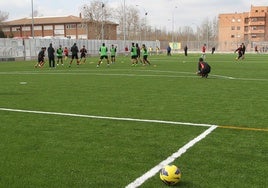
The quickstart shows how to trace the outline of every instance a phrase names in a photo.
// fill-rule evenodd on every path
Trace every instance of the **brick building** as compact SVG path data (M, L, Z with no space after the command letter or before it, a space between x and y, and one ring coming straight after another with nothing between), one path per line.
M236 49L238 45L240 45L243 41L246 45L248 51L253 49L255 44L259 44L261 45L264 41L268 42L268 6L251 6L250 12L239 13L219 14L219 44L218 48L222 51L228 51Z
M70 15L72 16L60 17L34 17L34 37L51 37L62 38L85 39L102 39L102 26L103 28L103 40L116 40L117 36L117 28L118 24L106 21L103 23L92 21L85 22L85 20L80 17ZM21 19L4 22L2 29L6 36L11 37L16 37L23 38L32 37L32 18L23 18Z

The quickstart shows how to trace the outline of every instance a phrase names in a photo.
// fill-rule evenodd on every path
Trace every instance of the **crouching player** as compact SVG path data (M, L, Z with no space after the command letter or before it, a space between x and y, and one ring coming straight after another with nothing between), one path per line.
M45 54L46 48L47 47L42 47L40 52L38 54L38 61L36 65L35 64L35 68L39 67L42 68L45 62L44 61Z
M210 65L206 62L204 62L203 58L199 58L198 66L198 70L197 75L201 76L203 78L207 78L209 73L210 73L211 69Z

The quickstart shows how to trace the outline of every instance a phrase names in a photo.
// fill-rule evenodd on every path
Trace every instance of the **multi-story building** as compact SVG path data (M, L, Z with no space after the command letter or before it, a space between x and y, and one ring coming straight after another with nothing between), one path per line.
M251 6L250 12L239 13L219 14L219 43L218 48L222 51L228 51L235 50L242 42L246 44L247 50L248 51L252 50L257 45L261 46L268 42L268 6Z
M34 19L30 18L24 18L16 20L4 22L2 29L4 33L7 37L17 37L22 38L33 37L51 37L62 38L85 39L95 39L116 40L117 36L117 26L119 25L114 23L105 21L102 23L94 21L85 21L80 15L79 17L75 16L67 16L65 17L35 17Z

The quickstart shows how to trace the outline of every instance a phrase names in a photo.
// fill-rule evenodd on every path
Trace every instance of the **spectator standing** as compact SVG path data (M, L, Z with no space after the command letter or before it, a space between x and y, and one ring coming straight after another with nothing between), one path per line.
M50 68L54 68L55 66L55 57L54 52L55 54L55 49L53 47L51 42L47 50L48 53L49 65Z

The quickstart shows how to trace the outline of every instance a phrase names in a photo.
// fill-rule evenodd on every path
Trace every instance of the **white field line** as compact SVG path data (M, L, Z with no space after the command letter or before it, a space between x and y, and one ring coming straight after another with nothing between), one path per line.
M147 74L127 73L108 73L113 71L102 73L101 73L89 70L90 71L81 71L63 72L59 71L51 72L52 71L46 72L39 72L33 71L27 72L29 71L21 72L16 72L18 71L10 72L0 72L0 75L41 75L39 74L46 75L85 75L106 76L118 76L137 77L157 77L178 78L199 78L201 77L195 75L195 73L189 72L185 72L167 71L147 70L139 70L136 72L145 72L164 73L168 73L166 74ZM217 78L231 80L253 81L268 81L268 79L262 78L238 78L229 76L221 75L215 75L211 74L210 73L209 78ZM128 70L122 69L122 71L130 71ZM116 70L112 70L114 71L118 71L117 68ZM183 74L181 75L175 75L177 74ZM188 74L190 75L185 75Z
M207 124L202 124L186 122L165 121L161 120L140 119L133 118L129 118L111 117L104 116L86 115L81 114L63 113L57 112L39 111L27 110L19 109L1 108L0 109L2 111L18 112L25 113L43 114L54 115L67 116L76 117L80 117L96 119L101 119L114 120L125 121L144 122L154 123L171 124L181 125L196 126L210 127L213 125Z
M178 158L190 148L203 139L208 135L214 130L218 127L215 125L213 125L201 134L189 142L181 148L166 159L154 167L138 178L128 185L127 184L126 188L134 188L138 187L144 183L146 181L155 175L165 166L171 163Z

